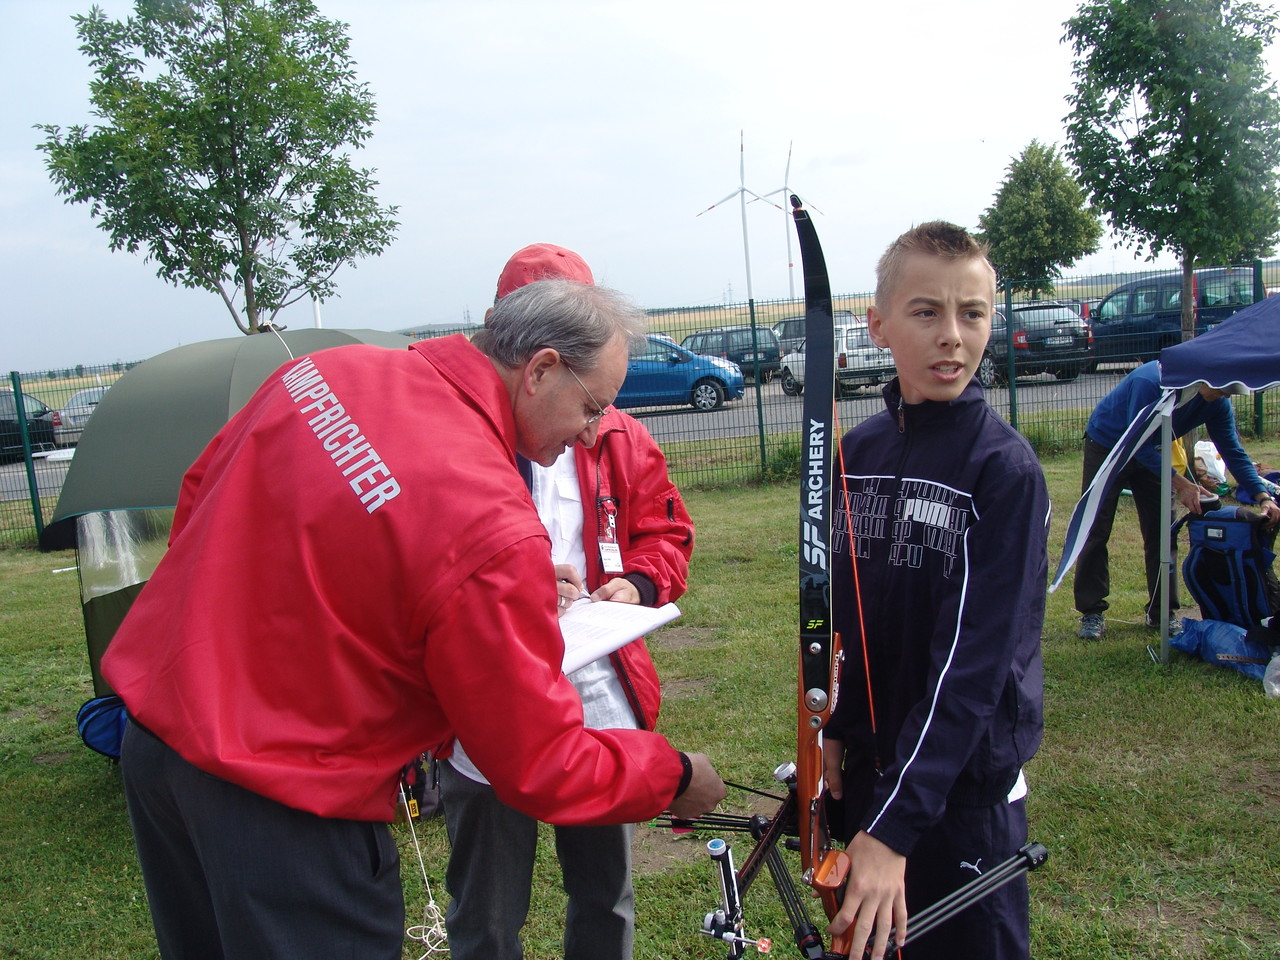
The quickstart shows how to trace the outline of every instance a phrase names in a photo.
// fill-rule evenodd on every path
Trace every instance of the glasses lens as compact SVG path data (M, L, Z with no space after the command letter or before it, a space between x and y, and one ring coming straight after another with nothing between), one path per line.
M585 386L574 370L566 363L565 368L577 383L596 411L594 415L590 415L586 420L586 425L590 425L595 423L603 417L605 413L604 409Z

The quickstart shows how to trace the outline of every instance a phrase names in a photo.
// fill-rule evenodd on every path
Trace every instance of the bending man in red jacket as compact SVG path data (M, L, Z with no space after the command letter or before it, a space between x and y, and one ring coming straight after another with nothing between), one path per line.
M102 670L131 712L121 757L127 800L162 957L292 960L305 956L400 958L404 911L396 848L385 825L393 817L399 769L412 758L461 737L502 801L536 818L565 824L643 821L665 809L693 817L718 804L725 788L703 755L677 753L662 737L645 730L586 730L578 693L561 672L562 647L548 538L516 469L516 454L548 466L573 444L595 444L600 403L611 403L625 376L629 342L642 330L642 315L611 290L553 279L531 284L503 299L474 345L460 336L416 343L404 351L358 345L324 350L284 365L216 436L184 478L168 551L104 655Z
M551 538L562 612L585 591L595 600L662 605L684 594L694 527L678 491L668 478L664 455L645 427L628 415L608 406L601 417L595 445L573 445L550 466L528 465L526 478L539 514ZM473 745L464 734L440 769L441 795L451 846L447 883L451 898L446 922L453 960L519 960L523 955L520 934L529 910L538 821L501 802L467 752ZM568 898L564 944L564 960L631 960L634 935L634 897L631 879L631 844L635 825L555 826L556 849ZM660 702L660 681L642 638L568 675L582 699L587 725L594 728L654 729ZM576 253L550 244L533 244L513 254L499 278L497 300L531 281L554 276L592 285L592 271Z

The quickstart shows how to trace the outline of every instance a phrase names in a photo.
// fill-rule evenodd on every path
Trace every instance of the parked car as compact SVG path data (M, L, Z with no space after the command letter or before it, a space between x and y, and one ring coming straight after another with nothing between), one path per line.
M1181 341L1182 273L1176 272L1129 281L1113 289L1090 314L1095 340L1095 361L1144 362L1156 358L1160 350ZM1252 301L1252 271L1248 268L1211 268L1196 271L1193 278L1196 311L1195 332L1198 337Z
M805 374L805 339L801 338L793 350L782 357L779 378L781 389L786 395L795 396L802 394Z
M785 318L774 324L772 328L779 339L780 348L784 354L791 353L798 350L806 335L805 326L806 318L802 316ZM834 323L838 325L846 325L856 323L856 316L850 311L841 310L834 313Z
M10 462L21 460L23 456L23 447L15 395L11 392L0 393L0 462ZM22 398L29 440L32 450L48 449L54 445L54 411L38 399L23 393Z
M1014 377L1050 373L1060 380L1074 380L1089 367L1092 357L1090 324L1082 317L1076 305L1052 301L1013 303L1012 337L1014 352ZM984 387L997 386L1007 381L1009 333L1003 310L998 308L993 318L990 338L976 375Z
M55 441L58 446L71 446L77 444L85 426L97 405L108 390L109 385L86 388L76 392L56 414L54 418L54 433Z
M719 357L736 363L743 375L755 378L758 364L758 375L761 382L767 381L779 371L782 352L779 340L773 330L767 327L737 325L699 331L685 337L681 342L681 346L696 354Z
M833 330L835 357L835 368L837 395L850 388L884 382L892 378L896 372L891 352L886 348L878 347L871 341L865 320L857 323L837 326ZM805 341L801 340L799 349L788 354L781 362L780 381L783 392L794 396L802 393L805 375Z
M657 405L691 404L695 409L705 411L717 409L726 401L740 398L744 392L744 378L736 364L718 357L697 355L662 336L650 334L631 350L626 378L613 405L623 408Z
M1089 320L1094 312L1102 300L1101 296L1094 298L1063 298L1058 301L1071 307L1077 311L1085 320Z

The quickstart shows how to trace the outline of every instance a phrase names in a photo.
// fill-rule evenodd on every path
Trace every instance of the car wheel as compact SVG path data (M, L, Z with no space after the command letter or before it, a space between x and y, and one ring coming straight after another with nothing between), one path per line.
M789 396L797 396L801 394L803 385L796 381L792 373L789 368L785 368L781 371L780 378L780 383L783 393Z
M698 381L692 389L691 402L695 409L702 411L710 411L719 407L724 401L726 393L725 387L719 381L709 378Z
M998 365L992 356L984 353L977 370L977 377L981 385L985 388L993 388L1001 385L1004 379Z
M1055 378L1060 381L1075 381L1079 377L1081 370L1079 365L1073 365L1057 369L1054 373Z

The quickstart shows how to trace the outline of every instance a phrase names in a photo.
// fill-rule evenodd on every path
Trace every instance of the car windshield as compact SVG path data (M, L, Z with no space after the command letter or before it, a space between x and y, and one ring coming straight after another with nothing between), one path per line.
M41 401L24 393L23 398L24 412L28 418L40 417L49 412L49 408ZM0 394L0 413L11 418L16 417L16 405L13 393Z
M674 354L682 354L683 352L677 345L670 341L653 338L647 338L643 341L633 345L630 355L632 360L665 360Z
M68 407L79 406L88 406L95 405L101 400L108 387L95 387L84 390L78 392L71 397L67 404Z
M1015 308L1014 314L1023 321L1042 322L1075 321L1080 320L1080 315L1068 307L1055 305L1042 307L1030 307L1022 309Z

